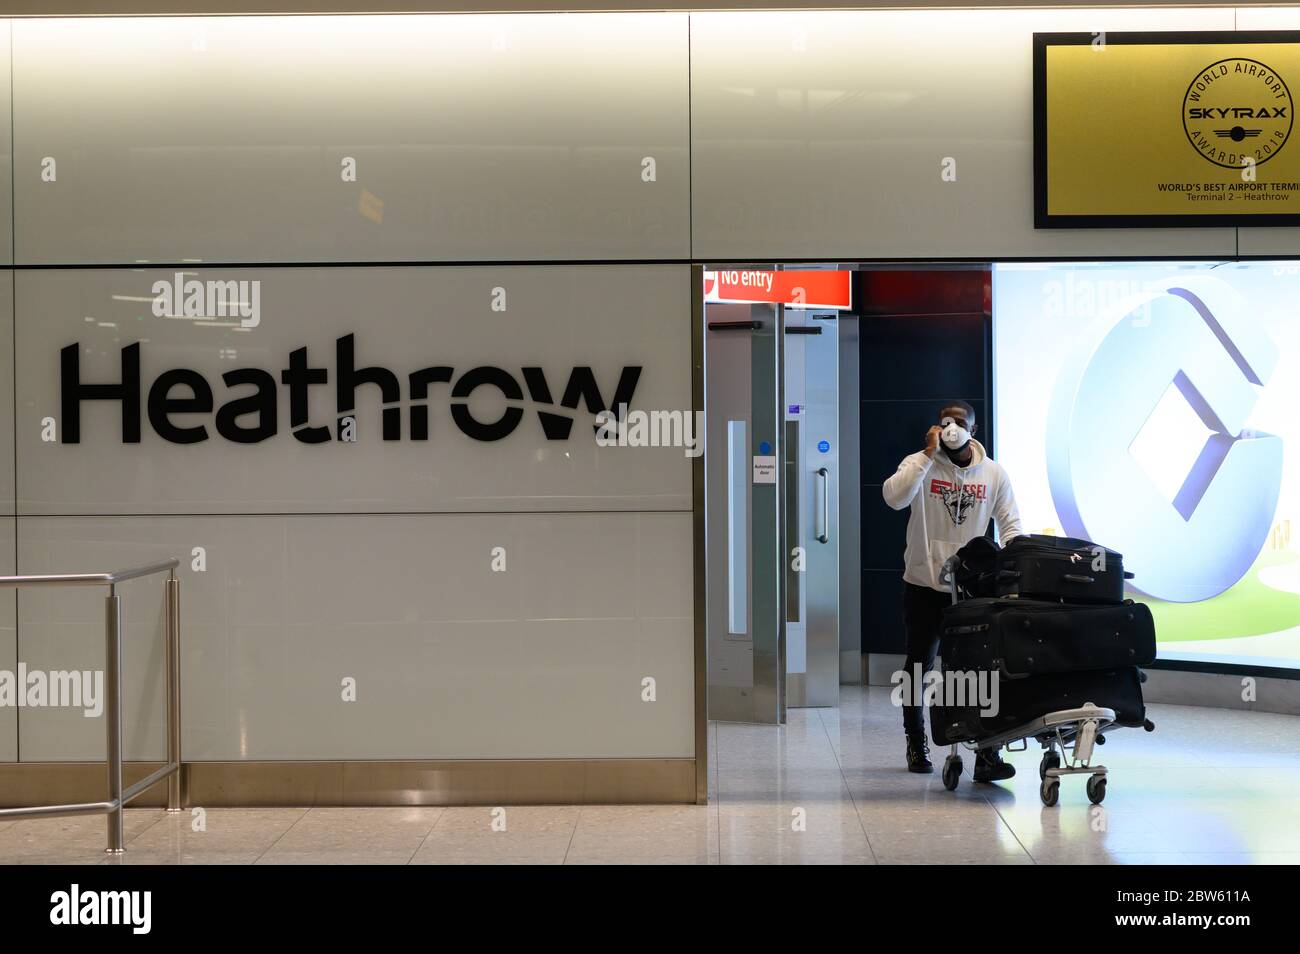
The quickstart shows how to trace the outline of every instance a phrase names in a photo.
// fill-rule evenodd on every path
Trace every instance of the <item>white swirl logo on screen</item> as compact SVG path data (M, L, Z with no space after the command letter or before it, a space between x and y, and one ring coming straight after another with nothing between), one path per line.
M1092 539L1121 552L1136 574L1135 587L1151 597L1176 602L1198 602L1220 594L1244 577L1264 546L1277 508L1282 472L1282 439L1246 428L1247 419L1278 363L1277 348L1248 316L1239 297L1224 282L1201 278L1136 295L1110 311L1099 338L1067 357L1051 405L1046 441L1051 495L1066 534ZM1159 426L1158 408L1175 401L1186 419L1200 422L1195 436ZM1140 438L1157 449L1140 462L1134 448ZM1177 459L1191 456L1191 468ZM1204 441L1199 450L1187 442Z

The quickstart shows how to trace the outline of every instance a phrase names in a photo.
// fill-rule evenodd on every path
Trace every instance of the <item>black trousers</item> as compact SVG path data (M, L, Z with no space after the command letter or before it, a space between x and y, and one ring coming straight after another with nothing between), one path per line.
M922 673L928 672L933 668L938 648L942 610L952 602L950 594L904 581L903 614L906 654L905 669L910 679L915 673L915 665L920 664ZM921 706L903 705L904 732L924 736L925 730Z

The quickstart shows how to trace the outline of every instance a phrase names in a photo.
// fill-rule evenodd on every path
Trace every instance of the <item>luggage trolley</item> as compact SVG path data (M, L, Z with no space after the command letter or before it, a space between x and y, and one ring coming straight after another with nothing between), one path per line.
M1086 703L1081 707L1051 712L1012 729L975 742L952 743L941 774L944 787L951 792L958 786L964 765L958 749L963 746L972 751L988 748L1024 751L1031 737L1039 742L1044 750L1039 769L1041 783L1039 793L1044 805L1050 807L1058 803L1060 778L1066 775L1087 774L1086 793L1092 804L1100 804L1105 797L1108 771L1106 766L1092 763L1095 745L1105 743L1104 733L1115 721L1115 710ZM955 570L959 558L953 555L941 568L941 582L948 583L954 605L960 599ZM1018 741L1025 742L1019 749L1011 747Z

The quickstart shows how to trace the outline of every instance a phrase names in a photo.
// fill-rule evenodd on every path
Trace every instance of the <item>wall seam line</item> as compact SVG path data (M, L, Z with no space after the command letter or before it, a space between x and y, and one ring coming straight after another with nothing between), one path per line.
M18 573L18 545L17 426L18 407L16 378L17 350L16 270L13 266L17 262L16 243L16 174L14 69L14 22L11 18L8 22L9 29L10 131L11 251L10 257L12 358L11 365L13 445L12 449L13 515L13 544L14 574ZM19 657L20 634L19 629L19 588L14 589L14 603L15 664ZM21 709L15 709L15 763L21 762L21 733L20 729Z

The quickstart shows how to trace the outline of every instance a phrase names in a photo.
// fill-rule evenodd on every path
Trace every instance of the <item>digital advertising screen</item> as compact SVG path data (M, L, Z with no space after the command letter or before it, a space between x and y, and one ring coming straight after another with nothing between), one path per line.
M1026 532L1082 537L1123 554L1131 596L1152 607L1161 659L1300 669L1300 548L1292 534L1300 511L1300 261L998 264L993 271L994 411L995 456L1010 475Z

